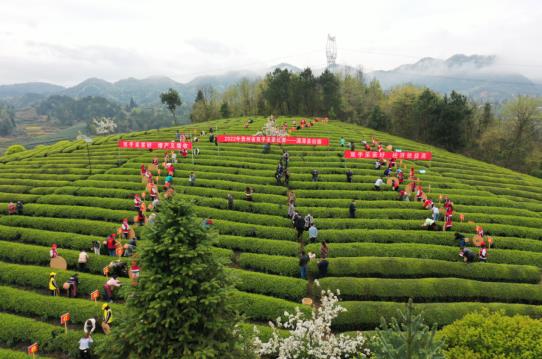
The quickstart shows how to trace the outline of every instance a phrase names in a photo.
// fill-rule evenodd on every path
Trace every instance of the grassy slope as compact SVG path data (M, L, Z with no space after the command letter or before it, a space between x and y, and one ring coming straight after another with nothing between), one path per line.
M295 135L332 138L330 148L289 147L291 184L297 195L299 211L315 215L320 238L330 242L330 275L321 285L343 291L348 311L334 323L339 330L372 329L379 324L379 316L391 317L407 297L414 296L420 310L426 311L428 320L444 325L481 306L541 317L542 294L539 284L539 269L542 265L542 230L542 180L440 150L435 148L356 126L333 121L326 125L320 124ZM75 264L77 252L113 230L132 208L132 194L144 190L139 177L139 166L162 154L135 150L117 151L116 136L96 138L91 147L92 172L89 176L86 148L82 142L63 143L0 158L0 212L5 213L8 200L23 199L27 205L26 217L0 218L0 290L5 296L0 312L15 313L23 322L25 317L56 323L57 317L65 308L57 305L42 306L52 298L45 297L48 269L48 246L55 241L71 267ZM205 137L197 145L202 152L193 166L189 158L180 161L174 182L178 195L195 203L197 213L203 217L212 216L221 235L215 253L227 261L235 261L231 273L239 279L235 298L252 322L265 322L296 306L311 291L307 281L297 278L297 242L286 215L286 188L274 184L273 174L281 152L280 146L272 146L271 154L261 155L261 145L223 144L218 149ZM396 193L371 191L372 183L381 173L372 169L372 162L364 160L341 161L338 140L341 135L359 145L361 139L369 140L372 135L389 144L408 150L434 151L434 161L414 163L417 169L427 169L421 176L426 188L430 183L433 196L449 195L457 207L453 228L471 235L475 224L458 222L460 212L492 233L497 247L490 254L490 263L466 266L459 262L456 244L451 233L421 231L418 226L428 214L419 203L396 202ZM104 281L99 270L109 258L91 258L91 273L85 276L80 299L63 299L78 322L96 310L85 298ZM221 133L253 134L264 121L260 118L247 130L237 118L184 127L197 131L217 126ZM0 346L18 346L46 338L46 334L32 337L0 328ZM123 138L168 141L174 139L175 128L128 134ZM352 198L358 199L358 218L349 220L347 206ZM244 202L242 193L247 185L255 188L254 203ZM197 185L189 188L187 178L192 169L198 174ZM230 192L235 198L235 211L227 210L226 196ZM354 170L354 183L345 183L345 167ZM319 183L310 182L310 171L316 168L321 174ZM318 245L311 245L307 248L318 253ZM46 331L35 322L36 332ZM17 317L9 317L16 328ZM52 354L62 349L50 347ZM317 271L313 262L311 272Z

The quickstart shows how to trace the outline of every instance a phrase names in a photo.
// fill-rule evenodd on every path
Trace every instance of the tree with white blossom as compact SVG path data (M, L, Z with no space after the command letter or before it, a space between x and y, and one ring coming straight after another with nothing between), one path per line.
M94 118L92 122L92 124L94 128L95 133L99 135L105 135L109 134L114 133L117 127L117 125L114 120L108 117L103 117L99 118Z
M277 317L276 324L269 322L273 332L268 342L263 342L258 336L259 332L255 327L256 335L253 343L256 354L264 358L295 359L293 358L322 359L367 358L371 352L365 347L366 340L360 331L354 334L334 334L331 329L331 322L342 312L346 312L346 309L338 304L340 293L337 289L337 295L330 290L321 292L321 306L314 309L309 318L297 308L294 314L284 312L284 320ZM289 334L286 338L279 334L279 329L288 330Z

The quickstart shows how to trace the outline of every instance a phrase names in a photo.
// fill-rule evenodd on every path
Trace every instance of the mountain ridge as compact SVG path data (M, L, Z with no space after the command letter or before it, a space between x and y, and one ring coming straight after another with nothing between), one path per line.
M424 57L414 63L401 65L391 70L378 70L366 73L367 79L378 79L385 90L399 85L409 83L430 88L441 93L448 93L455 90L475 99L487 101L502 101L518 94L535 95L542 95L542 85L538 85L522 74L495 69L498 59L495 55L476 55L455 54L446 59ZM152 76L140 79L132 77L112 82L95 77L89 78L71 87L66 87L44 82L34 82L5 85L0 85L0 100L16 103L32 103L32 94L36 100L52 95L64 95L76 98L88 96L100 96L124 104L129 103L132 97L140 105L153 105L159 103L159 94L169 88L179 91L184 103L192 103L199 88L211 87L217 91L221 91L243 79L253 80L263 77L265 73L280 69L298 73L302 71L300 67L283 62L259 72L247 70L231 71L219 74L198 76L187 82L182 83L163 75ZM353 73L358 70L350 65L336 64L330 70L337 73ZM317 76L327 68L312 70ZM25 97L24 102L19 99Z

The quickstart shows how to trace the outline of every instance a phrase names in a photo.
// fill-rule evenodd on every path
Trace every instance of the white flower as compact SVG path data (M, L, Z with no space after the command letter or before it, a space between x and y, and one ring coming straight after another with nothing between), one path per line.
M95 118L92 121L95 128L95 130L96 134L103 135L111 133L115 133L114 132L117 127L117 125L111 118L103 117L99 119Z
M331 290L323 291L320 299L321 303L320 307L313 310L309 318L305 318L304 314L296 307L295 314L284 312L284 322L278 318L275 325L270 323L273 333L272 337L265 343L257 336L253 342L256 354L276 357L282 359L292 359L297 358L310 359L357 358L366 358L371 353L364 347L365 339L361 332L348 336L343 334L335 335L331 330L331 322L341 313L347 310L338 304L339 299ZM286 338L280 337L278 333L279 328L288 330L290 335Z

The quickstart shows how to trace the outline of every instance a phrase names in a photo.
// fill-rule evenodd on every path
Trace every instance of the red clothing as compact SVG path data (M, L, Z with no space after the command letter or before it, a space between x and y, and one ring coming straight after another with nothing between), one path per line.
M366 151L370 151L371 149L370 145L366 143L364 144Z
M389 163L388 166L390 168L394 167L395 165L396 160L393 158L391 158Z
M129 224L127 222L123 222L121 228L122 228L122 232L126 234L129 233L130 227L129 229Z
M107 247L109 250L113 250L116 249L116 242L114 237L110 236L109 235L107 242Z
M424 203L424 208L428 209L432 207L433 205L433 201L429 200L426 200Z
M381 144L379 144L378 147L378 152L382 152L383 150L383 148Z
M452 226L452 215L446 215L445 222L445 228L451 228Z

